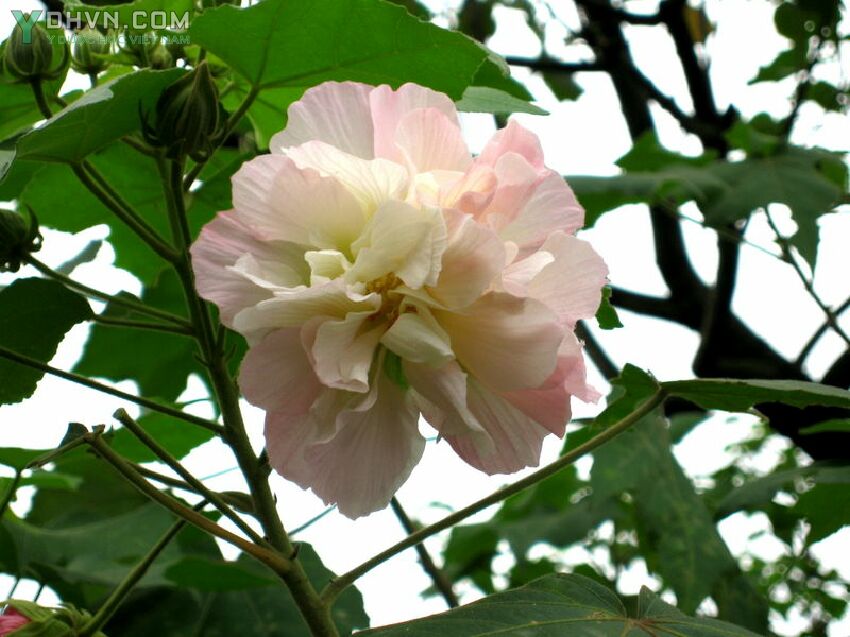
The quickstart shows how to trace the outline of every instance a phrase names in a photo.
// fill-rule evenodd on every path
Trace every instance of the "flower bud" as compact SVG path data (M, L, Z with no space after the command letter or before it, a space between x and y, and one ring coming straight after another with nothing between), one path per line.
M30 23L30 16L25 13L23 22L16 25L5 45L3 53L3 65L6 71L18 80L25 81L48 80L58 78L67 67L69 57L67 44L62 37L63 57L58 65L54 64L54 48L49 35L44 27L38 23Z
M144 68L151 66L151 56L158 46L160 39L154 32L140 33L135 33L128 31L124 35L121 47L121 51L128 56L133 65Z
M31 212L28 220L16 212L5 210L0 210L0 272L10 271L15 272L19 269L22 262L31 254L41 248L42 238L35 215Z
M0 637L4 637L12 633L26 624L30 623L30 619L20 613L13 607L10 606L5 608L0 616Z
M197 161L203 160L211 154L217 145L225 118L225 114L219 100L217 88L206 63L204 61L192 71L188 73L166 88L160 96L156 105L156 126L151 126L143 114L143 132L146 139L152 145L166 148L166 153L169 158L175 159L188 156Z
M88 75L96 74L105 69L108 63L102 57L110 52L110 43L108 38L98 30L86 28L75 35L72 53L72 65L75 71Z
M149 59L151 68L159 70L170 68L174 66L173 58L169 50L164 46L160 44L151 53Z
M91 615L84 611L80 611L69 605L63 605L58 608L44 608L33 602L18 600L10 600L4 603L5 607L3 613L0 617L0 637L10 636L33 637L41 636L48 637L75 637L88 623L91 619ZM98 631L92 637L106 637L103 633Z

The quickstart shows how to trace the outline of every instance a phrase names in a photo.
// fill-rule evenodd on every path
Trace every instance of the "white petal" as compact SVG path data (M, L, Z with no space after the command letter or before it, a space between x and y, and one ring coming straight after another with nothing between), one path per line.
M425 307L420 307L416 313L411 312L403 313L381 337L381 343L403 359L415 363L422 363L437 367L454 358L449 337L436 321Z
M333 319L325 321L319 326L311 351L315 371L322 383L332 388L362 393L369 391L369 374L377 345L386 328L386 324L372 324L370 320L374 313L370 312L349 313L344 319Z
M413 110L402 118L396 131L396 145L399 150L399 155L410 168L412 174L436 170L465 171L471 164L471 155L463 139L459 126L435 108Z

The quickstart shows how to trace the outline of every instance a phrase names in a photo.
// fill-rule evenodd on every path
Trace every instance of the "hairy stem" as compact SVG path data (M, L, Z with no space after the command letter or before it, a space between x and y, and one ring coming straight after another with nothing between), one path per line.
M339 594L360 577L399 553L421 542L425 539L441 531L449 528L492 505L496 504L553 475L595 449L606 443L631 427L642 418L664 402L666 390L660 389L627 416L583 444L569 451L552 463L448 516L411 534L403 540L383 551L346 573L338 577L328 584L322 593L322 598L332 602Z

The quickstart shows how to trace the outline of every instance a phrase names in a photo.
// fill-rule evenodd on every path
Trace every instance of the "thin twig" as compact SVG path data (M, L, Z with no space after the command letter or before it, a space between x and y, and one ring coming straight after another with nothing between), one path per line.
M0 346L0 357L14 362L90 388L132 402L148 409L186 421L212 431L218 435L222 435L224 430L219 424L183 411L160 404L147 398L130 394L82 376L56 368L50 365L25 356L4 347Z
M415 546L422 567L429 576L449 607L454 608L459 606L459 601L453 589L452 583L446 575L434 562L430 554L422 542ZM392 509L405 531L409 535L417 531L417 527L409 517L396 497L392 497L390 504Z
M819 340L826 332L831 327L829 322L824 322L813 334L802 349L795 362L797 365L801 365L808 357ZM850 297L833 311L837 320L846 310L850 309Z
M322 599L331 602L344 590L360 577L399 553L421 542L432 535L449 528L492 505L496 504L553 475L628 429L662 403L667 395L664 389L660 389L630 414L585 443L574 448L552 463L448 516L409 535L403 540L374 556L353 569L332 580L322 592Z
M168 324L132 320L112 317L104 314L96 314L92 316L92 321L105 326L123 327L135 329L150 330L188 336L194 335L191 329Z
M535 71L542 72L559 72L566 73L603 71L604 69L598 62L564 62L549 58L529 58L513 56L508 56L504 59L509 65L529 68Z

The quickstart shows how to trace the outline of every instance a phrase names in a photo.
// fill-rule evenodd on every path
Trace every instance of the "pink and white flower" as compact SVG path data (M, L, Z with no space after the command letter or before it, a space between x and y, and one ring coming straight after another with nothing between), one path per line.
M573 236L583 223L583 210L560 175L545 167L538 138L513 120L473 159L463 140L454 104L444 95L410 83L398 88L329 82L311 89L289 108L287 127L271 139L271 153L246 162L233 178L233 210L223 212L205 227L191 250L199 293L220 308L223 323L244 335L251 346L241 367L240 385L248 401L266 410L266 436L270 460L278 472L355 518L383 508L420 459L425 445L417 424L420 413L467 463L490 474L508 473L539 463L542 441L549 432L561 437L570 418L571 396L594 401L599 395L586 383L582 348L574 333L576 322L594 316L608 269L589 244Z

